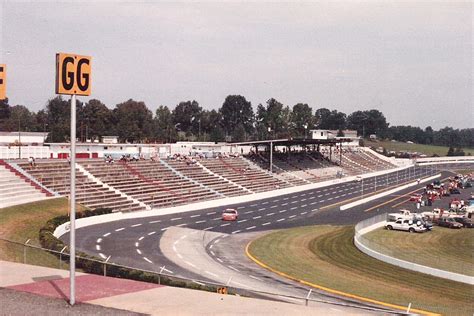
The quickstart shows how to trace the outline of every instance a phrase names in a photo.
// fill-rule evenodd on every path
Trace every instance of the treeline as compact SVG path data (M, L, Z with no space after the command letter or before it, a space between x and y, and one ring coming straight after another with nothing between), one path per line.
M117 105L112 110L99 100L93 99L87 102L77 102L77 135L82 142L87 139L100 140L103 135L118 135L121 142L139 143L154 142L175 142L181 140L204 141L242 141L275 138L304 137L310 129L324 129L339 130L341 136L344 129L357 130L358 135L366 137L374 133L378 137L419 143L460 147L474 147L474 129L454 129L447 127L435 132L430 126L423 130L419 127L403 126L389 126L383 113L377 110L356 111L348 115L339 111L320 108L315 111L306 103L299 103L292 106L285 105L273 98L262 104L258 104L255 112L250 102L242 95L229 95L225 99L221 107L216 110L204 110L196 100L179 102L173 109L161 104L153 114L145 103L131 99ZM59 96L48 101L44 109L37 112L32 112L22 105L10 106L7 99L0 102L0 131L26 131L49 132L47 142L63 142L68 140L70 117L70 101Z

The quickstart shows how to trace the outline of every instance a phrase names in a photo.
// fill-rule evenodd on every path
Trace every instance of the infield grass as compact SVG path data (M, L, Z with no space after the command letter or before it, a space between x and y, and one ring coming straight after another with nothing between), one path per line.
M397 305L406 306L411 303L413 308L450 315L472 315L474 311L474 287L469 285L438 278L396 267L377 260L362 253L353 244L354 226L331 226L325 225L295 228L270 233L252 242L249 247L249 251L253 256L267 265L277 270L299 279L344 292Z
M389 231L383 228L375 230L362 236L370 242L370 248L400 259L405 260L440 269L471 276L474 276L474 229L465 228L463 229L452 229L441 227L434 227L432 231L421 234L414 234L398 231Z
M39 237L39 230L47 221L56 216L68 214L69 202L67 198L58 198L8 207L0 209L0 237L6 239L23 243L30 239L29 244L33 245L40 246ZM27 248L26 253L27 263L51 267L58 267L59 263L57 257L44 251ZM23 262L24 258L24 246L9 243L4 241L0 241L0 259L8 261ZM76 211L80 211L85 208L77 204Z
M381 141L375 141L365 140L365 145L368 146L377 148L378 147L384 147L388 151L393 151L400 152L398 151L415 152L422 153L431 156L435 154L439 156L446 156L448 151L449 147L444 146L440 146L419 144L410 144L403 142ZM466 155L470 154L474 155L474 148L462 148Z

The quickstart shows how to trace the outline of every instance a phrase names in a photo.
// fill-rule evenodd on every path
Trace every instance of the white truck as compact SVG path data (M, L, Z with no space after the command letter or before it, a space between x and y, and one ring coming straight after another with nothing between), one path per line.
M399 219L412 219L415 215L415 214L410 212L409 210L403 209L396 213L389 213L387 216L387 221L392 222L394 222L398 220Z
M416 232L424 232L428 230L422 222L422 221L418 220L406 219L399 219L394 222L387 222L386 226L385 226L387 230L396 230L407 231L411 233Z

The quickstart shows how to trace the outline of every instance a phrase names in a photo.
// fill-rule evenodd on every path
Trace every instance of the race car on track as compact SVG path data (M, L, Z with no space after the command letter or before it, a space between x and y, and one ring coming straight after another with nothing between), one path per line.
M238 219L238 214L237 210L233 209L227 209L223 211L222 216L222 220L225 221L234 221Z
M410 196L410 201L417 202L421 201L422 197L422 194L416 193Z

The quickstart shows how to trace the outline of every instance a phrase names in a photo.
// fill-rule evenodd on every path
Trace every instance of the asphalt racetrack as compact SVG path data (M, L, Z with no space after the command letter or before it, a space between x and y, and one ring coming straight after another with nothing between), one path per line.
M440 173L440 168L461 169L472 167L463 163L460 167L456 165L417 167L380 176L295 193L231 206L152 217L124 220L89 226L76 230L76 246L79 250L104 259L110 256L109 262L145 270L161 272L194 280L218 283L265 292L304 297L308 292L308 288L267 271L249 260L245 254L245 247L249 241L270 230L320 224L353 225L362 220L382 213L394 211L393 206L407 199L409 194L424 187L425 182L344 211L339 210L340 205L353 201L382 190L395 187L420 178L424 178ZM222 208L236 208L240 214L238 220L233 222L222 222L221 217ZM344 304L348 303L346 299L315 291L318 299ZM453 172L441 171L441 179L452 176ZM60 238L68 243L68 233Z

